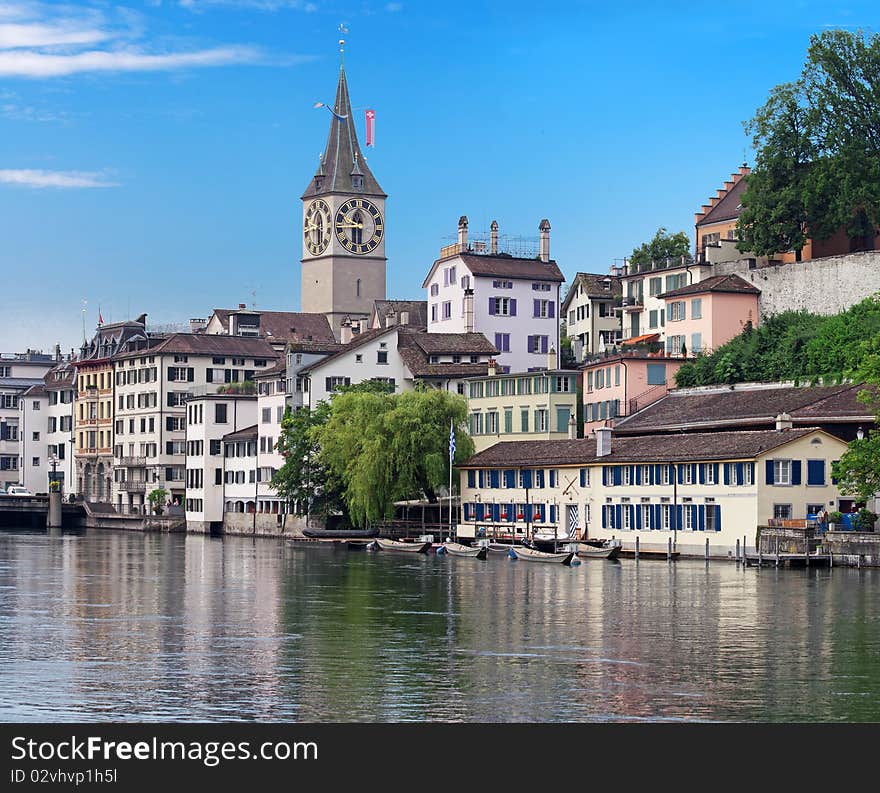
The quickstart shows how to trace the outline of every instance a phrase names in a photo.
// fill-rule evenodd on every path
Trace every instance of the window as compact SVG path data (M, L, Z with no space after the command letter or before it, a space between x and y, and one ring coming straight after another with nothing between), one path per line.
M791 485L791 460L773 460L773 485Z
M329 377L325 378L325 390L329 393L333 392L340 387L350 385L350 378L338 376L336 377Z
M218 439L213 439L209 441L209 455L217 455L221 454L221 441Z
M682 509L684 518L684 529L689 530L694 530L695 526L694 516L695 508L689 504L684 504Z
M649 328L654 329L658 327L658 310L650 310L649 313Z
M649 363L646 368L647 380L647 385L662 385L666 383L666 365L661 363Z
M642 528L648 530L654 528L652 520L653 510L651 504L641 504L642 516Z
M662 278L660 277L649 278L649 295L654 296L659 295L662 291Z
M262 408L261 415L261 423L271 423L271 408Z
M388 364L388 354L387 350L385 351L381 350L377 352L377 364Z
M545 335L529 335L527 343L527 351L530 353L535 353L546 354L548 351L548 343L549 337Z
M495 333L495 347L501 352L510 352L510 333Z
M700 353L702 349L701 333L691 333L691 353L696 355Z
M516 300L511 298L502 297L489 298L489 311L490 315L507 316L516 316Z
M631 477L632 478L631 474L632 470L630 466L622 466L623 474L623 485L632 485Z
M355 362L358 363L362 363L363 359L363 355L361 354L356 354L355 358Z
M677 301L669 304L668 313L668 317L669 321L680 321L686 318L685 301Z
M215 423L222 424L227 423L227 404L215 404Z
M431 304L431 322L437 322L438 318L437 304Z
M792 516L792 504L774 504L773 508L774 510L774 519L781 520L790 520Z
M705 484L711 485L716 484L715 479L715 465L711 463L707 463L705 467Z
M696 298L691 300L691 319L699 319L702 317L701 310L701 305L702 301L701 298Z
M498 413L495 411L491 411L486 414L486 432L489 434L498 434L499 423L498 422Z
M493 281L493 288L502 289L512 289L513 285L512 281L501 280Z
M552 301L546 300L533 300L533 317L538 318L553 318L555 315L555 305Z
M535 421L534 432L547 432L547 409L539 409L534 412Z
M483 434L483 414L479 412L471 413L470 420L470 431L472 435Z
M823 486L826 484L825 465L825 460L807 460L807 486Z
M439 293L439 285L436 283L432 283L430 287L430 295L433 296L437 296Z
M556 392L566 392L566 393L571 391L571 378L567 376L556 376L555 381L555 388Z
M451 301L446 301L442 303L442 319L446 320L451 318L451 305L452 305Z

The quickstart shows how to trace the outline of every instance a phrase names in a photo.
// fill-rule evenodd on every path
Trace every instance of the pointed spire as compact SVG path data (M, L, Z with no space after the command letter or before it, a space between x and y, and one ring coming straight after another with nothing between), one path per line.
M334 192L345 193L356 192L374 196L386 197L369 168L361 152L356 132L355 122L352 111L344 65L340 65L339 77L335 101L333 106L330 128L321 164L325 176L319 188L314 179L304 193L303 198L315 195ZM361 187L355 187L354 181L361 182Z

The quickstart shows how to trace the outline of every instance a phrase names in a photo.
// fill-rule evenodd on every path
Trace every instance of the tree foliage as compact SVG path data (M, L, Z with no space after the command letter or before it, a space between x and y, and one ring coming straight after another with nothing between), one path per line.
M332 398L329 420L314 432L321 449L320 456L322 463L341 482L348 512L354 525L361 525L393 516L395 501L424 497L436 502L438 490L449 483L448 449L450 418L456 429L456 463L472 455L474 446L466 430L467 403L463 397L435 389L422 387L400 394L365 392L339 393Z
M843 227L851 238L872 235L880 223L880 35L840 30L831 30L812 36L800 79L772 88L767 101L746 124L756 150L756 162L742 199L743 208L738 221L739 249L764 255L790 250L801 251L808 237L824 241Z
M630 264L639 266L671 259L680 259L684 257L690 261L690 239L684 231L680 231L674 234L669 234L666 228L660 227L651 240L633 249L632 253L629 259Z

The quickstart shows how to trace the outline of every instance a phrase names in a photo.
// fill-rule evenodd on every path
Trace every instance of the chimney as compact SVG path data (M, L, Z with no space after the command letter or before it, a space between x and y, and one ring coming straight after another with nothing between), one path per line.
M238 305L238 309L241 310L245 310L246 308L246 304L244 303L239 303Z
M397 324L397 318L396 313L393 308L389 308L385 318L385 327L392 327Z
M793 426L792 417L788 413L784 412L777 415L775 421L777 431L791 430Z
M553 371L558 368L557 363L557 354L555 350L554 346L551 345L549 350L547 362L547 367L549 371Z
M343 344L347 344L351 342L352 338L352 323L349 317L345 317L342 321L340 335L340 342Z
M203 318L191 318L189 321L190 333L194 334L205 329L207 325L207 320Z
M601 427L594 430L596 441L596 457L603 457L611 454L612 436L612 427Z
M499 226L496 220L493 220L490 226L490 255L498 255L498 232Z
M573 413L570 417L568 424L568 439L573 440L577 439L577 429L578 431L577 422L575 417Z
M458 240L459 252L465 252L467 249L467 235L468 221L467 216L464 215L460 217L458 225Z
M59 343L56 343L55 348L55 361L59 363L62 359L61 349Z
M365 333L369 328L369 322L368 318L361 318L359 321L359 333Z
M470 333L474 332L474 293L473 289L464 289L464 308L465 332Z
M545 218L539 224L540 239L539 252L539 257L542 262L549 262L550 258L550 222Z
M488 367L487 372L488 376L493 377L497 374L497 366L496 361L493 357L488 360Z
M399 324L405 326L409 324L409 311L401 311L400 314Z

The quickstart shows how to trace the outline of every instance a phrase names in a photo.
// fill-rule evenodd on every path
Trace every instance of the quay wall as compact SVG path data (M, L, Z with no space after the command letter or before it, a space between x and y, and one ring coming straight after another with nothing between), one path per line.
M880 534L872 532L841 532L827 531L823 539L823 546L833 554L834 564L843 564L851 566L859 566L880 567Z
M302 531L306 526L306 519L292 515L233 513L225 513L223 524L223 534L235 535L285 538L296 537L303 537Z
M849 254L751 269L749 258L714 264L712 275L736 274L760 289L759 310L762 316L776 314L786 310L807 310L815 314L832 315L838 313L867 297L880 291L880 251L867 251Z

